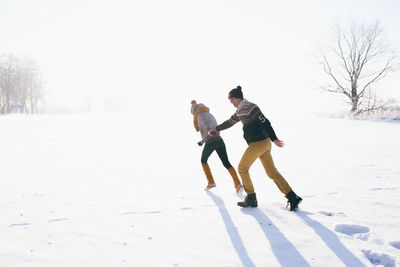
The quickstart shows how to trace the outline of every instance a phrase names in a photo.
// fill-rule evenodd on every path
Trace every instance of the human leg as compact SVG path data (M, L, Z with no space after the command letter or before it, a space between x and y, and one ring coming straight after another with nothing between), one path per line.
M227 154L226 147L223 141L221 141L221 143L216 149L216 151L224 166L228 171L232 178L236 192L237 193L239 192L242 187L241 183L239 179L236 171L234 167L230 164Z
M216 186L215 183L214 179L209 166L207 162L209 157L215 149L215 147L211 144L209 144L207 143L204 148L202 152L201 161L203 170L207 179L208 183L208 184L205 189L206 190L208 190Z
M265 143L264 146L266 146L266 151L259 157L262 164L267 174L273 181L277 186L282 193L286 195L286 194L292 190L288 183L275 167L271 154L271 143L270 139L266 139L264 143Z
M254 187L250 177L249 170L252 165L257 158L262 154L265 152L265 147L264 147L260 145L260 141L256 142L254 142L249 144L248 148L246 150L241 159L238 167L238 171L242 179L242 182L245 190L247 194L251 194L254 193Z
M288 208L291 212L297 209L302 200L302 198L296 195L290 186L284 178L279 172L276 168L273 161L271 153L271 142L268 138L266 143L267 151L259 157L268 176L272 179L279 189L285 196L288 200Z

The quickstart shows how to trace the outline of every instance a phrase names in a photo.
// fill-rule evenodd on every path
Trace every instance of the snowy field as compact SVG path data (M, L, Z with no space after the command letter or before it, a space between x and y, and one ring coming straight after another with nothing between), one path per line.
M251 172L260 207L252 209L239 208L236 203L240 198L235 195L231 179L215 153L208 160L218 186L208 193L202 190L207 183L200 164L201 149L196 143L201 138L194 130L189 112L173 123L165 121L141 121L132 113L61 115L13 115L0 117L0 266L8 267L25 266L74 266L282 266L400 266L400 123L342 119L269 117L279 138L285 141L285 148L272 147L275 164L297 194L304 198L298 212L285 211L286 200L265 173L259 161L254 164ZM240 124L222 133L231 163L236 167L246 146Z

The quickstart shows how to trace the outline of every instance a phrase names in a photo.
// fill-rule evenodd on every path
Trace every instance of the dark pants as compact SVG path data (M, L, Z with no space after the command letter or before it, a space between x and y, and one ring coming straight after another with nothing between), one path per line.
M214 150L216 151L224 166L227 169L231 168L232 166L229 161L228 158L225 144L223 140L219 140L219 141L212 142L210 143L206 143L202 153L201 162L203 164L207 163L207 161L210 156L213 152Z

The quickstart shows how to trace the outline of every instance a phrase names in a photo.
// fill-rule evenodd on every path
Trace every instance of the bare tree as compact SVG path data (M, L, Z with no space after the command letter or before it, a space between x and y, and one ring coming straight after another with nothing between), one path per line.
M344 29L339 25L336 26L334 41L329 45L320 48L320 61L326 74L328 75L331 82L327 85L322 85L321 88L328 92L342 94L348 99L351 106L351 112L355 115L362 113L385 108L386 104L377 98L376 92L377 86L377 82L386 77L388 73L392 72L398 69L396 65L396 53L392 50L391 45L384 40L382 29L379 22L370 25L362 24L352 24L348 29Z
M13 96L15 86L14 79L15 81L16 65L16 59L11 55L2 55L0 58L0 91L1 95L0 97L2 101L0 105L1 105L1 113L9 113L11 108L11 100Z
M0 55L0 113L10 113L13 107L17 107L27 113L37 113L38 105L43 96L42 91L42 77L38 67L34 59L27 57L20 59L10 54L11 55Z
M19 100L24 107L26 113L37 113L38 104L42 96L42 77L39 71L36 61L29 57L25 57L25 58L21 60L21 67L19 71L19 88L20 96Z

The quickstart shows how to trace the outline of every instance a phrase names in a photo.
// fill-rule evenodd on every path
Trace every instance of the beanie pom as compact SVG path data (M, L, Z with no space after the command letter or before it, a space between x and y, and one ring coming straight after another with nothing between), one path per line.
M191 103L192 105L197 103L196 100L192 100Z
M241 86L239 84L237 87L233 89L229 92L228 97L229 99L233 97L234 98L236 98L243 99L243 95Z

